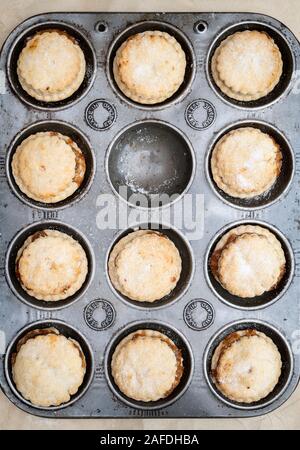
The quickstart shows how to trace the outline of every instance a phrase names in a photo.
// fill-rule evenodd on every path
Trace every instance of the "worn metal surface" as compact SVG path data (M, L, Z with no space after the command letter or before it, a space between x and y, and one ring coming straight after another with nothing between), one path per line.
M16 80L12 76L12 69L8 73L15 87L15 93L7 77L4 93L0 96L1 106L0 166L1 254L1 280L0 335L5 342L1 342L0 348L6 348L21 328L36 320L45 320L48 326L53 318L61 320L81 331L93 349L95 365L94 378L87 392L74 404L58 410L43 410L32 407L19 399L10 388L4 373L5 354L1 355L0 381L3 391L17 406L34 414L51 417L242 417L263 414L276 408L287 399L297 385L299 377L299 355L294 353L294 366L287 389L276 400L259 409L237 409L227 404L211 392L205 378L204 355L210 339L223 327L234 321L255 319L264 321L279 330L297 351L300 323L299 298L299 257L300 253L299 224L300 102L296 87L300 56L299 43L286 27L270 17L256 14L219 14L189 13L183 14L127 13L117 14L95 13L50 13L30 18L15 29L4 44L1 57L0 68L5 73L9 53L15 41L33 25L50 21L62 22L72 26L84 36L95 50L96 60L87 42L89 72L84 86L89 92L80 92L75 104L62 103L49 107L41 104L29 105L30 99L24 97L21 101ZM121 300L111 288L106 275L107 252L121 230L99 230L96 220L99 209L97 199L100 194L113 193L111 184L107 178L106 153L115 136L124 128L138 121L153 119L169 123L179 129L192 145L195 157L195 170L188 192L204 194L204 235L199 239L190 241L192 252L190 286L182 297L158 308L136 308ZM259 220L278 228L289 241L295 256L295 275L290 285L279 300L261 309L240 309L224 303L216 296L209 286L204 265L209 244L221 228L239 220ZM191 347L194 357L194 371L189 387L177 401L160 409L143 409L126 404L112 393L106 380L104 361L105 350L113 337L132 321L163 321L185 336ZM9 244L18 232L34 222L54 222L58 220L78 230L91 245L94 274L88 287L81 297L64 308L57 310L22 302L10 289L5 277L6 253ZM95 157L95 173L86 184L91 187L70 205L63 204L60 208L43 208L43 205L26 203L16 196L9 184L10 175L5 163L11 144L19 132L33 123L48 120L63 121L82 132L90 144ZM291 185L287 181L278 201L263 208L249 204L236 208L216 195L207 177L205 166L207 152L216 138L226 127L245 120L269 123L283 134L292 150L288 165L298 164ZM114 86L107 57L111 44L127 26L145 20L165 21L179 28L189 40L194 52L196 74L191 66L186 92L180 92L180 98L160 109L138 107L120 96ZM208 54L215 41L226 28L244 21L256 22L254 28L266 26L269 33L275 33L284 52L285 70L283 79L278 91L262 102L252 105L234 105L216 91L209 78ZM203 32L196 32L195 24L200 21L206 22ZM142 223L153 220L151 214L146 220L144 210ZM105 24L105 31L100 31L99 22ZM63 24L55 23L60 28L64 28ZM291 169L287 176L294 175ZM188 230L182 229L183 236ZM199 308L204 308L199 315Z

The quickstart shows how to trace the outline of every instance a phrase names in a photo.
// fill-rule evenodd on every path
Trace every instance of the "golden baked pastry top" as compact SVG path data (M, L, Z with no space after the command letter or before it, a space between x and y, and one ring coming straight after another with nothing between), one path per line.
M153 104L160 103L172 96L178 89L184 80L186 65L186 56L180 45L175 38L165 32L152 30L139 33L128 38L120 47L117 51L113 64L113 71L116 83L120 89L126 96L135 101L142 104Z
M52 102L66 99L72 95L79 87L83 81L86 70L86 62L83 52L75 39L66 33L59 30L52 29L39 32L29 39L19 55L17 66L17 72L20 83L24 90L31 96L38 100L46 102Z
M245 102L259 99L265 96L272 91L279 81L283 70L283 65L280 50L274 41L267 33L254 30L247 30L232 34L222 41L215 51L211 63L211 68L214 81L224 94L234 99Z

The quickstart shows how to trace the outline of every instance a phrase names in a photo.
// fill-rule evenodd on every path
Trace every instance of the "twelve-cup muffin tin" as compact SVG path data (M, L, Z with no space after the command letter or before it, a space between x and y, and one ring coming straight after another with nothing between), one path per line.
M299 330L300 326L299 289L300 222L299 218L300 130L299 72L300 46L294 35L280 22L268 16L249 13L52 13L35 16L20 24L9 36L2 49L0 68L1 81L0 92L2 127L0 153L1 264L0 341L0 381L2 389L10 400L25 411L48 417L243 417L263 414L277 408L291 395L299 380ZM15 388L11 374L11 356L19 339L31 329L52 327L79 341L87 358L87 372L83 385L69 403L57 408L36 408L22 398ZM208 266L208 260L213 244L224 232L240 223L264 225L281 241L287 260L287 273L276 290L245 302L226 293L214 280ZM183 270L176 289L167 297L153 304L136 303L121 295L111 285L107 272L107 259L112 245L129 232L150 223L175 242L182 256ZM162 104L154 106L139 105L129 100L117 89L112 72L112 61L118 46L132 34L153 29L167 31L179 41L187 56L186 76L179 91ZM282 375L274 391L264 399L252 405L234 404L216 391L210 376L210 361L213 350L223 337L232 330L254 327L270 336L279 348L283 362ZM71 197L55 205L46 205L30 200L18 189L11 172L11 159L18 144L32 133L51 130L69 135L83 151L87 162L87 172L82 187ZM127 334L141 328L151 328L166 333L182 351L185 369L181 383L168 398L149 404L130 400L119 392L110 373L110 361L115 346ZM89 274L81 290L67 300L54 303L37 301L23 291L15 275L15 255L27 236L44 228L54 228L70 234L82 244L88 256ZM269 193L251 200L236 200L219 191L211 177L209 160L214 143L227 131L240 126L253 126L269 133L280 143L283 155L282 173ZM220 41L233 32L247 29L265 30L276 42L282 53L284 68L280 82L270 94L257 101L242 103L225 97L214 84L210 71L210 57ZM49 104L34 100L21 89L16 73L17 57L27 39L36 32L50 28L65 30L77 39L86 56L87 72L81 88L67 100ZM198 235L173 222L175 208L184 201L184 193L192 194L198 203L197 225ZM118 188L127 185L127 194L138 192L181 194L181 198L169 203L163 199L159 208L135 207L124 199L125 193ZM119 221L112 227L103 230L104 207L106 198L118 201L119 209L129 222ZM145 149L151 157L157 150L161 156L154 165L140 163L133 148ZM169 226L163 228L165 216L170 218ZM169 178L176 169L177 177Z

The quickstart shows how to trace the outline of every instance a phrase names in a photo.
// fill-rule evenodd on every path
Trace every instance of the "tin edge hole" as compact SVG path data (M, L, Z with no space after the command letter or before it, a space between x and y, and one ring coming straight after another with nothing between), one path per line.
M194 32L198 34L201 34L207 31L208 26L207 22L200 20L194 24Z
M101 21L100 21L95 24L95 30L100 33L103 33L107 31L108 29L108 27L106 23Z

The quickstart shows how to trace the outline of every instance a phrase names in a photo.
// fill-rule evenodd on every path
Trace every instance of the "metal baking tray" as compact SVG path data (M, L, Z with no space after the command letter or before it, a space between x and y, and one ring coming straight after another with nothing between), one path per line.
M299 236L300 128L299 74L300 50L298 41L286 26L269 16L249 13L53 13L34 16L17 26L8 37L2 49L0 68L1 133L0 138L0 201L1 221L0 382L5 395L16 405L27 412L46 417L246 417L264 414L280 406L292 394L299 380L299 266L300 244ZM79 391L69 403L58 408L37 408L22 399L16 390L11 377L11 357L18 339L29 330L53 326L80 342L87 358L87 375ZM211 246L220 235L238 223L261 223L272 230L282 243L287 259L287 274L275 291L245 302L226 293L214 280L207 266ZM135 304L115 291L108 278L106 269L109 252L115 241L137 227L154 223L176 243L183 259L183 271L175 291L154 305ZM171 99L155 107L137 105L119 92L112 75L112 61L117 47L131 34L150 29L164 30L177 38L187 55L187 70L183 85ZM238 405L223 398L211 383L209 369L212 350L227 332L252 326L270 335L280 350L284 365L279 383L269 396L256 404ZM16 146L29 134L45 130L60 131L72 137L80 146L86 157L87 173L82 186L72 197L53 206L31 201L19 191L11 174L10 162ZM63 230L79 240L87 252L90 271L85 284L77 294L65 301L55 303L39 302L23 292L14 274L14 262L17 249L28 235L45 227ZM181 383L167 399L147 404L124 398L115 385L110 372L110 360L114 347L123 336L139 328L152 328L166 332L183 351L185 370ZM249 201L235 200L221 193L213 183L209 168L210 152L215 142L229 129L247 125L255 126L272 134L282 146L284 168L274 187L268 194ZM276 88L263 99L245 104L226 98L213 83L210 71L210 59L215 46L230 33L245 29L265 30L274 38L283 56L284 72ZM67 100L50 104L35 101L22 90L16 75L16 64L19 52L27 38L36 31L53 27L65 30L77 39L85 52L88 72L80 89ZM145 205L133 206L120 197L117 187L127 184L129 194L150 190L155 193L181 193L181 199L150 209ZM193 234L187 225L180 227L173 222L175 209L184 202L184 194L192 194L203 208L195 218L199 235ZM118 201L129 224L117 223L114 229L102 229L103 198L108 194ZM151 152L153 141L161 156L156 167L134 161L130 147L142 144ZM177 176L164 186L170 170L177 170ZM169 227L163 227L165 214L170 218Z

